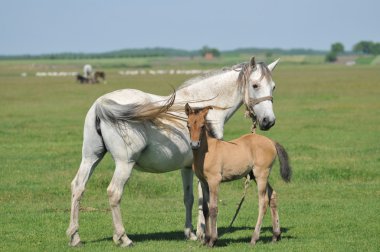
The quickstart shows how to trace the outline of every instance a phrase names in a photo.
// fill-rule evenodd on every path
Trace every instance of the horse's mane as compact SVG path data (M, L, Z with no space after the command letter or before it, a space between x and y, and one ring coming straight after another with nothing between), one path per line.
M209 72L199 76L197 76L186 81L183 84L179 86L177 90L188 87L201 81L210 78L230 71L234 71L239 72L239 75L237 80L237 84L239 88L240 89L244 89L246 86L249 77L256 68L252 68L249 62L245 62L229 67L224 67L221 69ZM260 67L261 71L265 78L271 78L271 72L267 66L264 62L258 62L255 67Z
M255 71L257 67L259 67L261 71L263 78L271 79L271 72L267 66L264 62L259 62L254 66L256 67L252 67L250 63L247 62L245 63L240 64L241 69L237 80L237 84L240 90L245 90L246 87L248 83L249 78L253 71Z

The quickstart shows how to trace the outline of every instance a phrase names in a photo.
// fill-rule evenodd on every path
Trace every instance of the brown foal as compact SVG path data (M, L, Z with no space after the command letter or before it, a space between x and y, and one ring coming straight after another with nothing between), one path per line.
M203 191L203 209L206 226L204 244L213 247L218 238L217 231L218 196L219 186L221 182L232 181L243 177L249 174L254 176L258 188L259 210L257 222L250 243L254 245L259 238L263 218L268 205L270 205L273 229L273 241L279 240L281 235L277 207L277 200L276 193L268 183L268 179L271 168L277 155L279 157L281 178L288 183L291 177L291 170L287 153L281 145L264 136L256 134L247 134L228 142L216 139L212 136L212 132L206 120L207 113L212 107L193 109L187 103L185 109L188 119L187 124L190 134L190 142L193 152L193 170L201 183Z

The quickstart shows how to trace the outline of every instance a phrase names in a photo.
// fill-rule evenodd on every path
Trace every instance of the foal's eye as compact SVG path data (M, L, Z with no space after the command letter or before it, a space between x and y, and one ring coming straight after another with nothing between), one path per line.
M254 84L252 85L254 89L257 89L259 87L258 84Z

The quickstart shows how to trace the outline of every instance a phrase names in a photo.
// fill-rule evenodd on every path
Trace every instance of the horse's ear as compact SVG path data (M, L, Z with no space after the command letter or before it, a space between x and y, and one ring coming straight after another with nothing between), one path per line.
M255 68L256 67L256 63L254 55L250 60L250 64L251 68Z
M193 111L189 104L187 103L186 102L185 108L185 112L187 116L191 113L193 112Z
M277 59L277 60L268 65L268 69L272 72L273 71L280 60L280 58Z

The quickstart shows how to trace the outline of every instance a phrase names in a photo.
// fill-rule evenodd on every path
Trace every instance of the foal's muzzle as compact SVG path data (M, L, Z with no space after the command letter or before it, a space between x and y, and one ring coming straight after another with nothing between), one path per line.
M194 150L198 149L200 146L200 141L191 141L190 144L191 148Z

